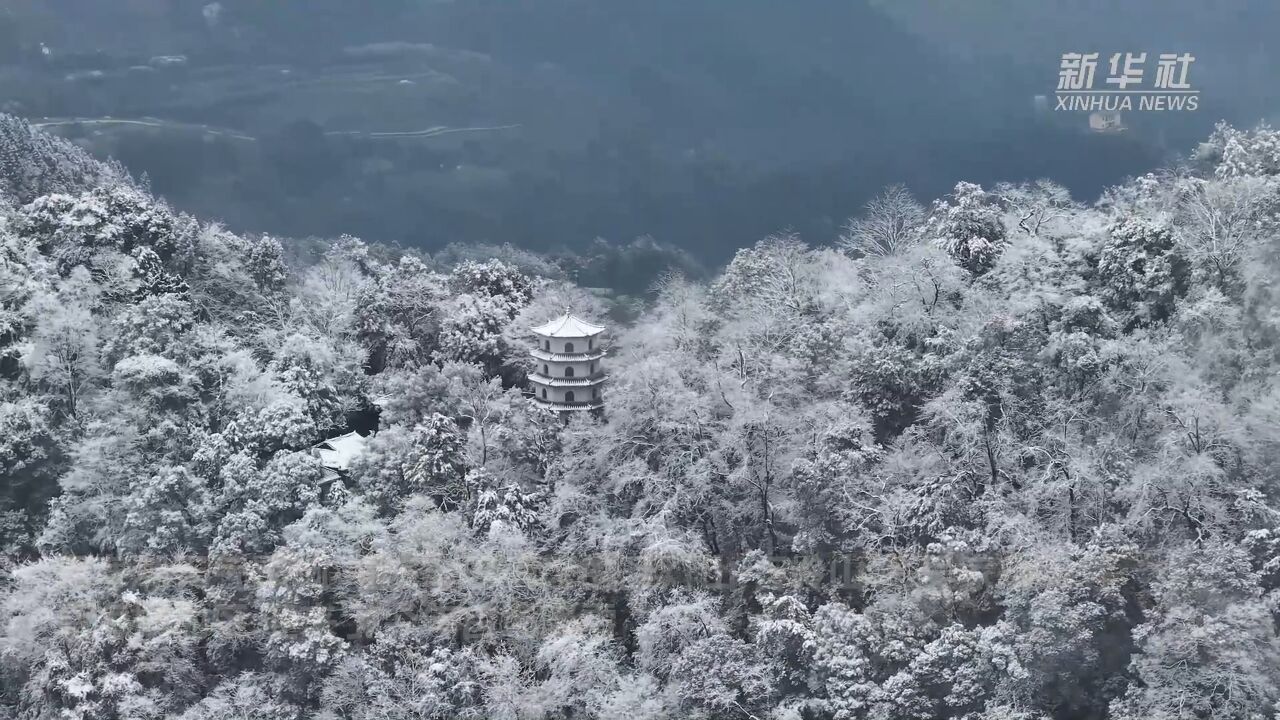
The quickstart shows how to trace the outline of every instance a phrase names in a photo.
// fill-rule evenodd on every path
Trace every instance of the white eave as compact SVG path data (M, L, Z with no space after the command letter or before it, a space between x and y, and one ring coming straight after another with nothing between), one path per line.
M540 326L531 328L532 332L540 336L555 338L588 338L602 333L606 328L602 326L592 324L574 316L570 311L563 315Z
M579 362L595 360L601 360L605 355L604 349L597 349L589 352L579 353L555 353L536 348L531 351L531 356L539 360L553 362Z
M594 400L586 402L564 403L559 403L540 400L532 397L530 400L534 405L548 410L559 411L582 411L602 409L604 403L600 400Z
M580 387L598 385L603 383L608 377L602 373L590 377L576 378L552 377L536 373L529 375L529 380L534 383L550 387Z

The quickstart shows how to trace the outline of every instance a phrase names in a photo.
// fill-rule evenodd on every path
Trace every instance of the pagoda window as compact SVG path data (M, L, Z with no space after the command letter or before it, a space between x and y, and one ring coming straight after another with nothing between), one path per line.
M552 350L551 349L551 345L550 340L546 340L545 343L545 349L548 351Z
M547 390L545 387L541 389L541 395L543 399L547 399Z
M593 338L588 338L588 350L590 351L593 347Z
M574 377L574 367L565 367L565 377L568 378Z
M543 374L549 376L549 367L546 363L543 366Z
M575 395L573 391L569 391L565 393L564 399L565 403L571 403L575 402Z
M566 342L564 348L564 353L575 353L575 348L574 344L570 342Z

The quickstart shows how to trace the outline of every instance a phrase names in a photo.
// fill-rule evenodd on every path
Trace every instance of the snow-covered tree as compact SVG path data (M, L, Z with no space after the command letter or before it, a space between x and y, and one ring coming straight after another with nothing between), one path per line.
M1133 325L1143 325L1165 320L1172 311L1175 300L1185 293L1188 270L1186 261L1175 244L1172 230L1166 226L1141 217L1125 217L1116 220L1109 229L1108 235L1098 253L1097 270L1100 297L1115 311L1121 313Z
M839 242L846 251L875 256L890 256L899 254L920 239L920 230L925 218L925 210L903 185L894 185L887 188L868 203L862 217L850 219Z
M996 199L975 183L959 182L949 198L936 202L925 225L925 235L952 256L957 264L974 275L981 275L991 269L1007 243L1007 234Z

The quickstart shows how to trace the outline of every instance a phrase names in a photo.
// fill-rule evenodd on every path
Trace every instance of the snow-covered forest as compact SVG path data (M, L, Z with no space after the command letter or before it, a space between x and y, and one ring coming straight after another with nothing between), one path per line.
M633 323L609 318L608 300L571 285L552 263L511 248L448 261L342 237L315 251L268 236L244 237L172 210L120 170L5 117L0 137L0 717L109 719L799 719L1276 718L1280 705L1280 131L1220 128L1184 165L1134 180L1084 204L1050 182L986 187L965 183L930 205L892 188L851 222L838 244L775 236L740 251L711 283L665 276ZM560 418L525 399L530 329L565 308L610 325L606 411ZM310 449L325 438L374 430L344 476L327 473Z

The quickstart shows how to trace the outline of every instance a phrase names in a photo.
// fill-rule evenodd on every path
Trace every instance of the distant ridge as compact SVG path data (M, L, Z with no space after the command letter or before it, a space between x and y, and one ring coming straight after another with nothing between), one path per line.
M129 174L117 163L98 160L79 147L68 141L39 131L23 119L0 113L0 194L22 204L49 193L78 193L97 186L117 183L134 184Z

